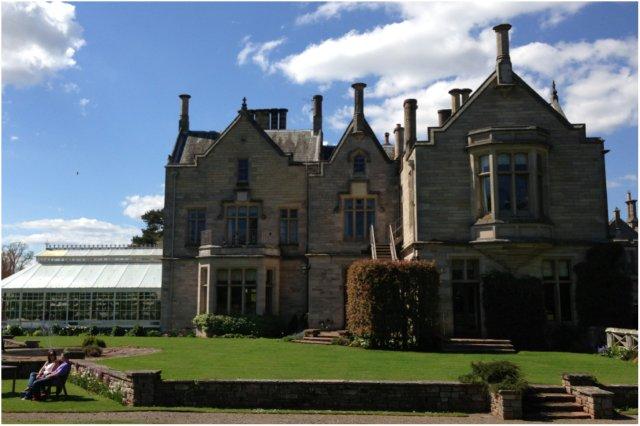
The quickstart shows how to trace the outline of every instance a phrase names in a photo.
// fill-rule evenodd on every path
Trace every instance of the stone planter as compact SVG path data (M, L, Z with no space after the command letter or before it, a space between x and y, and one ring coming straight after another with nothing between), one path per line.
M500 390L497 392L490 392L491 402L491 413L500 419L505 420L522 419L522 392L511 390Z

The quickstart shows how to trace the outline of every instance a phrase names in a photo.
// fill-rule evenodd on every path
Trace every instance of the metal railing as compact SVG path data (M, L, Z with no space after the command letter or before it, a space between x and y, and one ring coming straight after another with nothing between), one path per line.
M374 227L372 224L370 227L370 235L371 255L373 260L377 259L376 243L375 238L374 231Z
M398 259L397 255L395 242L394 233L392 225L389 225L389 240L391 259L393 261L397 261Z

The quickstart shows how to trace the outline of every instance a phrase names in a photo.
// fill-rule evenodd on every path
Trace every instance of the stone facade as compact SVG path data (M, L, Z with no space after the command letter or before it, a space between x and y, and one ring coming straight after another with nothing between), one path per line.
M522 399L522 395L520 392L508 390L501 390L494 393L490 392L491 406L491 413L495 416L502 420L509 420L522 419L523 414Z
M415 100L404 101L404 127L398 124L394 131L395 145L380 142L365 120L364 83L354 83L354 115L337 146L323 146L321 95L313 98L313 130L286 130L286 109L249 109L244 102L234 121L221 133L189 130L188 96L182 96L180 131L166 167L163 278L163 328L189 327L195 313L272 313L289 319L306 317L309 326L338 329L345 326L345 274L350 262L371 255L369 225L373 226L376 245L395 245L400 259L434 259L441 271L440 303L443 335L486 336L483 325L481 273L495 269L544 278L549 319L558 322L576 323L575 284L571 270L592 244L609 240L603 139L586 136L586 125L570 123L561 110L556 90L548 103L512 71L509 58L508 25L495 27L499 48L496 69L477 90L452 89L452 110L439 110L440 126L418 129Z

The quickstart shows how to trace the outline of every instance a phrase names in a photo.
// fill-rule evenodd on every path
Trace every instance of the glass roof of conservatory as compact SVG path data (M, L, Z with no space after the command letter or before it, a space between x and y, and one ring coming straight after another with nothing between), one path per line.
M162 267L161 263L162 249L153 247L111 246L88 246L48 245L45 250L37 255L35 263L3 280L1 284L2 290L63 290L86 289L102 290L113 289L160 289L162 278Z

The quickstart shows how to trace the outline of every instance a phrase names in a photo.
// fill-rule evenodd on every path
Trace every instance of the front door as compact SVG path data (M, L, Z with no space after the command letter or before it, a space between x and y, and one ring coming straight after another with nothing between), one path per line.
M461 282L453 284L453 300L454 322L454 333L456 337L477 337L480 335L479 312L479 290L477 282Z

